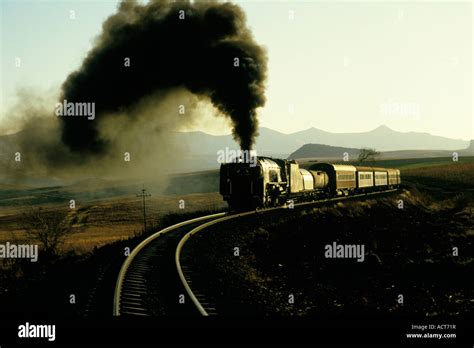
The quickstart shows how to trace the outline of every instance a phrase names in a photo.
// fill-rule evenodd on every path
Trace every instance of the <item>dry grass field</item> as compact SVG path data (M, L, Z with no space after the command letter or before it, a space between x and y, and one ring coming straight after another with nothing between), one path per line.
M143 214L141 198L131 196L100 200L84 203L69 211L67 218L72 223L72 231L62 245L62 251L73 250L79 253L90 251L94 248L119 240L125 239L143 232ZM223 208L225 204L218 193L199 193L175 196L153 196L147 199L146 203L147 211L147 223L148 227L155 225L165 215L169 213L186 213L198 210L211 210ZM25 229L21 216L32 207L27 205L14 205L0 209L0 243L26 240ZM47 212L53 212L57 210L64 210L64 203L60 204L38 204L33 207L41 207ZM184 200L184 209L179 208L179 200Z
M431 185L429 184L437 185L441 184L445 189L458 189L462 192L462 188L469 189L474 188L474 162L461 163L453 162L453 163L441 165L402 169L402 176L407 180L426 185Z

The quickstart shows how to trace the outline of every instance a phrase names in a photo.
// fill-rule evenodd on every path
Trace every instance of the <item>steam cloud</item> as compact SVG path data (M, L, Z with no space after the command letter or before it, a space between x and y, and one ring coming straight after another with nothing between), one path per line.
M176 2L156 0L144 5L131 1L120 3L117 13L108 18L103 25L103 31L79 70L69 75L62 87L61 99L70 102L95 102L96 120L91 121L84 117L61 117L62 141L74 152L86 152L99 154L107 150L110 141L101 136L100 128L104 120L110 124L116 114L138 117L134 110L144 97L163 98L177 89L184 89L201 98L208 98L217 109L231 119L234 137L243 149L252 149L258 126L256 109L265 104L264 89L267 59L265 50L255 42L245 22L245 15L238 6L229 3L180 1ZM125 64L127 57L130 61L129 68Z

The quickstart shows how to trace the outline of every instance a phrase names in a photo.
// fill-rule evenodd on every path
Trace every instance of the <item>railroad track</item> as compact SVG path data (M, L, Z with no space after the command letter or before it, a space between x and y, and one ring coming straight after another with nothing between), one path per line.
M117 280L114 298L114 315L191 315L200 314L204 316L217 315L217 310L204 294L198 292L192 288L192 272L187 266L182 264L181 254L186 242L194 235L213 225L226 221L254 214L262 214L277 210L285 210L289 208L284 206L234 214L221 213L200 217L182 222L164 229L152 235L139 244L127 258L122 267ZM390 194L398 190L394 189L385 191L330 198L311 202L296 203L294 208L332 204L336 202ZM180 303L178 299L184 299L184 303Z
M197 310L188 303L180 303L180 296L186 294L175 269L174 258L174 249L182 236L203 222L224 216L227 213L219 213L188 220L168 227L148 237L137 246L126 259L121 268L115 287L113 312L114 316L125 315L133 315L146 316L164 314L171 310L177 314L192 315Z

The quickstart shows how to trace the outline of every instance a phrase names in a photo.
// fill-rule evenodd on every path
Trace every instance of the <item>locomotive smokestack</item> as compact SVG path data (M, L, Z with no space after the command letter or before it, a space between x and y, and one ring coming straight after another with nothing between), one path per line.
M231 119L234 137L243 149L252 149L258 126L256 109L265 104L264 85L266 78L267 59L265 50L255 42L246 24L245 15L238 6L229 3L152 0L146 6L133 1L121 2L118 11L104 22L102 32L93 48L88 54L79 70L69 75L63 84L60 101L66 100L72 103L95 103L95 119L91 120L84 117L62 117L62 140L73 151L100 153L107 149L107 142L100 137L101 120L112 117L117 113L127 114L144 97L162 98L177 88L183 88L200 97L208 99L223 114Z

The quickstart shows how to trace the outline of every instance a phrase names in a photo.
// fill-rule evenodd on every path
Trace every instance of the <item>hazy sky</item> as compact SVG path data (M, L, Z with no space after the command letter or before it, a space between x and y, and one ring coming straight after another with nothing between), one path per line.
M473 47L472 3L447 1L427 2L404 2L366 1L362 2L308 1L302 2L238 1L244 9L256 40L267 48L269 56L269 75L266 107L260 110L260 125L288 133L314 127L333 132L360 132L370 130L384 124L398 131L419 131L455 138L474 139L474 131L472 75ZM115 11L117 1L21 1L1 0L1 81L0 122L5 119L7 109L13 105L17 90L24 88L44 94L55 93L69 72L77 68L92 45L93 38L100 33L102 21ZM194 128L216 134L229 133L229 127L223 122L208 119ZM21 67L15 67L16 57L21 58ZM70 19L72 9L76 19Z

